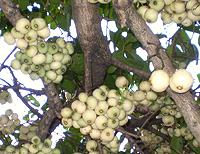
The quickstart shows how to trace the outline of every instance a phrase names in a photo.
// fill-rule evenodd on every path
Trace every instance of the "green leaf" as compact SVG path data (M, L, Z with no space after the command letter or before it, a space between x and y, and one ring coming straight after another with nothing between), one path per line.
M179 154L183 152L183 141L182 137L179 137L173 136L171 140L170 145L172 151L171 154Z
M197 77L200 83L200 73L196 75L198 76Z
M74 82L74 81L66 79L64 79L61 83L61 87L71 93L73 93L76 89L77 86L76 85Z
M40 105L39 101L37 101L37 99L31 95L27 95L26 97L28 101L30 101L32 105L36 106L37 107L41 106Z
M27 9L27 7L30 3L30 1L28 0L18 0L18 2L20 9Z
M107 71L107 73L111 74L115 72L117 69L115 66L110 66Z
M74 71L72 72L74 72L79 75L83 75L84 73L84 57L83 53L77 54L76 52L74 55L73 53L72 60L72 64L70 65L70 69Z

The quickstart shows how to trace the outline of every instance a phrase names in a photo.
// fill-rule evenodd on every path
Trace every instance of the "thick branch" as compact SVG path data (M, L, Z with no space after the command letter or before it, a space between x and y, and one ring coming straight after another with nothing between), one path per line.
M18 19L22 18L23 17L17 8L16 5L13 4L11 0L0 0L0 7L4 13L6 17L11 23L14 27Z
M87 0L74 0L72 6L73 7L72 11L75 23L79 41L80 41L81 47L84 53L85 71L85 90L86 92L90 92L95 88L102 84L106 73L106 70L109 64L105 62L111 57L111 53L109 52L108 43L104 37L103 36L101 29L101 19L98 12L98 6L93 4L89 4Z
M126 64L114 58L111 59L111 64L113 64L115 66L124 70L126 70L130 72L132 72L137 75L141 77L141 78L148 79L150 77L150 73L148 73L142 70L129 66Z
M153 33L138 13L137 13L135 8L133 8L132 1L126 0L114 0L114 7L117 14L123 26L128 26L135 35L137 38L141 43L146 51L147 51L151 61L156 69L162 69L166 70L171 75L174 71L174 69L171 62L166 53L162 48L159 41L159 38L155 35ZM199 106L195 104L192 95L188 92L184 94L179 94L175 93L169 88L168 87L167 91L169 95L173 98L182 114L187 124L187 125L192 133L196 138L200 144L200 131L199 133L200 127L200 113Z

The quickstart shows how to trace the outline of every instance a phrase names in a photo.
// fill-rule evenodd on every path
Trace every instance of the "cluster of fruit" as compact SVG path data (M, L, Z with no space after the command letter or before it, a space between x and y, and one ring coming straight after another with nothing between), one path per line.
M36 137L36 134L37 126L32 125L26 126L22 125L19 129L19 139L24 140L30 141L35 135Z
M98 3L106 4L111 2L111 0L88 0L89 3L95 3L100 2Z
M134 4L135 3L139 4L138 12L147 22L152 23L157 21L158 15L161 11L161 20L162 18L164 24L168 24L172 22L174 22L178 24L182 24L182 25L187 27L191 25L192 25L193 22L198 21L200 20L200 1L198 0L153 0L149 1L145 0L134 0Z
M105 146L102 148L103 154L108 154L109 152L110 151L118 153L117 152L119 151L115 150L115 151L111 149L118 149L119 145L119 141L117 137L115 136L111 142L107 143L102 142L101 144L102 144ZM96 140L88 140L86 144L86 150L87 150L89 154L99 154L98 149L98 144Z
M49 37L50 31L46 24L45 20L41 18L35 18L30 21L26 18L22 18L17 21L16 26L12 28L11 32L4 33L4 41L9 44L15 44L16 41L16 45L20 50L15 55L15 59L11 63L11 67L16 70L21 70L21 72L25 74L29 74L32 80L36 80L40 78L44 78L45 82L50 83L50 82L59 83L63 78L62 74L66 71L66 66L70 64L72 59L70 55L74 53L74 49L71 43L67 42L62 38L58 38L54 41L45 42L45 38Z
M128 121L128 115L132 114L135 109L135 107L131 100L121 95L120 92L114 89L109 90L105 85L103 85L93 91L92 96L88 96L87 94L82 92L78 95L79 100L76 100L72 103L70 108L66 107L61 110L62 122L63 126L68 128L72 126L79 129L80 127L80 132L84 135L90 135L91 138L95 140L101 140L102 143L108 146L110 145L110 151L114 152L118 151L119 146L116 141L115 134L115 129L126 124ZM122 86L128 85L127 79L123 77L119 77L116 81L116 85L119 86L124 85ZM113 142L117 143L113 146L109 144ZM123 83L125 79L126 84Z
M184 93L188 91L192 86L193 82L193 78L191 74L187 71L184 69L177 69L174 74L170 77L169 77L168 73L163 70L155 70L151 75L149 79L149 80L151 84L151 89L156 92L162 92L166 90L168 86L175 92L180 93Z
M70 43L66 43L64 39L62 38L56 38L56 43L48 42L38 42L37 46L30 46L26 49L20 51L15 54L15 58L11 63L11 67L16 70L20 69L22 73L30 75L31 79L36 80L41 77L42 78L44 78L45 82L49 83L51 82L58 83L62 80L63 76L62 76L65 72L67 68L66 66L70 64L72 60L70 55L73 54L74 50L72 44Z
M50 139L45 139L44 142L41 142L40 138L38 136L34 136L31 138L31 142L29 143L21 144L23 145L19 148L15 148L17 147L11 145L6 147L5 151L3 151L3 154L49 154L47 153L56 154L60 154L60 150L56 148L54 149L51 148L52 142Z
M5 104L6 102L11 103L12 103L12 98L10 93L6 90L2 90L1 92L0 90L0 104Z
M16 113L12 113L14 112L10 109L9 109L5 111L5 114L1 115L0 118L0 131L5 135L7 135L13 133L15 131L16 127L20 125L20 120L18 118L18 114Z

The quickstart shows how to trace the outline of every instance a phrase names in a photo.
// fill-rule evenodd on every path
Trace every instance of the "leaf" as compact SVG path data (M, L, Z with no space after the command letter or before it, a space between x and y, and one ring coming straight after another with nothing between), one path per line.
M76 85L72 80L64 79L61 83L61 87L71 93L73 93L76 89L77 86Z
M178 154L183 152L183 141L182 137L179 137L173 136L170 143L170 146L172 150L171 154Z
M84 73L84 58L83 53L77 54L76 52L74 55L73 53L72 60L72 64L70 65L70 69L74 72L79 75L83 75Z
M117 69L115 66L110 66L107 71L107 73L111 74L115 72Z
M200 73L196 75L198 76L197 77L200 83Z
M30 101L32 105L36 106L37 107L41 106L40 105L39 101L37 101L37 99L31 95L27 95L26 97L28 101Z
M18 0L18 2L17 2L19 5L20 9L27 9L27 7L30 3L30 1L28 0Z

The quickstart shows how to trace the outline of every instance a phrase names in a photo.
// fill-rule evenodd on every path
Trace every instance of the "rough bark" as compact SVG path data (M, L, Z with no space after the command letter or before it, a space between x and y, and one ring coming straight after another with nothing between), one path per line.
M107 42L103 36L101 29L101 19L98 13L98 6L93 4L89 4L87 0L74 0L72 6L73 7L72 12L75 23L79 41L81 45L81 47L84 53L85 76L85 91L89 93L89 92L103 83L104 78L106 74L106 70L109 64L105 62L110 60L111 54L109 50Z
M133 8L132 1L126 0L114 0L113 3L116 12L120 20L121 25L129 27L143 46L143 47L148 53L149 57L153 64L156 70L157 69L163 69L169 73L171 75L174 71L176 69L174 69L170 60L166 53L162 48L160 44L159 39L151 30L147 25L146 23L138 13L137 13L135 8ZM176 104L183 115L188 127L199 143L200 143L200 113L199 106L194 103L194 99L190 93L191 92L188 92L184 94L178 94L174 92L169 88L168 87L167 92L172 99L176 102Z
M22 18L23 17L20 12L17 8L15 4L13 4L11 0L0 0L0 7L4 13L6 17L14 27L18 19Z

